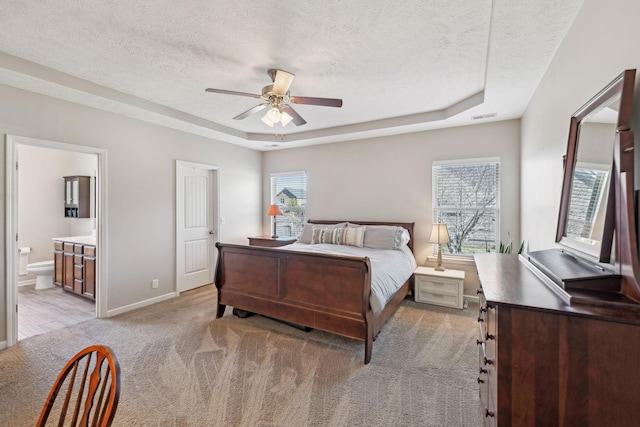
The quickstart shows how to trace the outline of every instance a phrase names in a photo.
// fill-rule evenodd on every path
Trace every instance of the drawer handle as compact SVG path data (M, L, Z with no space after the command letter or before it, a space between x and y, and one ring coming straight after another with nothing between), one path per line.
M487 374L488 372L488 370L481 367L479 369L480 374Z
M478 383L481 384L479 383L484 383L484 380L478 377L477 380Z
M492 411L487 408L485 408L485 417L494 417L495 415L494 411Z
M477 346L478 345L482 345L483 343L483 341L478 339L476 341Z
M484 322L484 319L483 318L479 316L478 318L478 322Z
M485 335L486 340L493 340L495 339L495 335L487 333Z
M481 289L477 289L476 294L483 294L483 290Z
M484 358L484 364L487 365L493 365L494 363L494 361L485 357Z
M487 312L487 308L486 307L482 307L481 305L480 310L479 308L480 313Z

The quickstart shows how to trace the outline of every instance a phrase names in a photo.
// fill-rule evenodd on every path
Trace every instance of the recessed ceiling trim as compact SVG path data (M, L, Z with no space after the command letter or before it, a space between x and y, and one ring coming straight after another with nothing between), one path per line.
M94 83L0 51L0 83L5 83L38 93L49 95L48 91L53 91L58 98L132 117L152 123L210 138L254 148L252 142L272 142L274 137L272 133L244 133L199 117ZM384 130L386 134L416 132L415 125L445 120L484 102L484 90L440 110L353 124L283 135L286 142L324 141L333 142L343 140L347 136L351 139L369 138L374 132Z
M286 142L297 142L311 139L326 138L332 136L342 136L349 135L350 139L366 138L369 137L368 132L378 131L384 129L389 131L389 133L404 133L401 129L411 127L405 132L416 132L413 126L436 121L442 121L482 104L484 101L484 90L483 90L443 109L410 115L384 119L311 131L283 135ZM247 138L253 141L270 141L274 138L273 134L262 134L250 133Z
M208 120L128 94L58 71L0 51L0 68L22 75L26 77L73 90L92 96L105 99L122 105L173 119L210 130L219 133L219 137L233 137L247 140L247 134L225 126L220 125ZM91 105L85 101L84 105Z
M402 8L382 2L375 13L365 13L355 22L351 17L361 12L361 5L348 3L339 13L311 2L276 15L268 4L258 4L248 13L231 0L224 0L217 6L230 12L221 19L214 9L191 10L177 7L169 0L159 0L152 10L115 2L83 7L70 0L51 3L7 6L0 17L4 33L0 41L0 84L127 117L214 140L264 151L264 142L292 147L410 133L471 124L469 117L495 112L501 120L520 117L584 0L517 2L490 0L452 3L446 8L416 0L405 3ZM210 85L248 91L264 85L264 70L277 65L299 75L297 87L306 94L342 97L346 106L338 112L320 109L309 110L308 127L286 130L276 137L257 118L239 123L230 112L243 111L246 101L210 97L203 90ZM271 30L275 19L294 22L285 37ZM383 18L385 23L373 44L370 29L377 28Z

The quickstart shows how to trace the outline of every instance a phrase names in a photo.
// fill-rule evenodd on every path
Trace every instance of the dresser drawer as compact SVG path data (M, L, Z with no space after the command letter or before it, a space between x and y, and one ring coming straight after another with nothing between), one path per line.
M96 250L95 246L84 246L84 255L87 256L95 257L96 255Z

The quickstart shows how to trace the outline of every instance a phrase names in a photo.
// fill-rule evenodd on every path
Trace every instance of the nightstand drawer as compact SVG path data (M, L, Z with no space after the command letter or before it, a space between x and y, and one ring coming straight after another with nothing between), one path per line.
M458 295L458 289L459 281L455 280L450 280L439 278L420 276L416 276L416 287L420 290L429 291L434 293L443 294L451 294Z
M427 290L418 288L415 299L417 302L421 302L451 307L455 308L459 308L458 295L456 294L446 294L434 292Z

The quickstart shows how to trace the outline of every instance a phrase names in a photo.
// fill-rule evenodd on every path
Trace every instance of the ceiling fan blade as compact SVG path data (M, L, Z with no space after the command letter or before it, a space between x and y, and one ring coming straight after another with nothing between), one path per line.
M291 116L292 118L293 123L297 126L303 125L307 123L291 106L287 105L282 105L281 108L282 112L284 112Z
M211 88L207 88L205 92L218 93L231 95L235 95L244 96L255 98L261 98L262 96L257 94L253 94L244 92L240 92L227 90L215 89Z
M290 96L290 102L297 104L303 104L321 106L338 107L338 108L342 107L342 103L343 103L342 99L326 98L308 97L294 96Z
M241 120L249 116L250 115L260 111L264 109L271 104L268 103L264 103L256 106L232 118L235 120Z
M273 86L273 92L278 95L284 96L288 92L291 84L296 76L283 70L275 70L275 78ZM272 75L272 70L269 70L269 74Z

